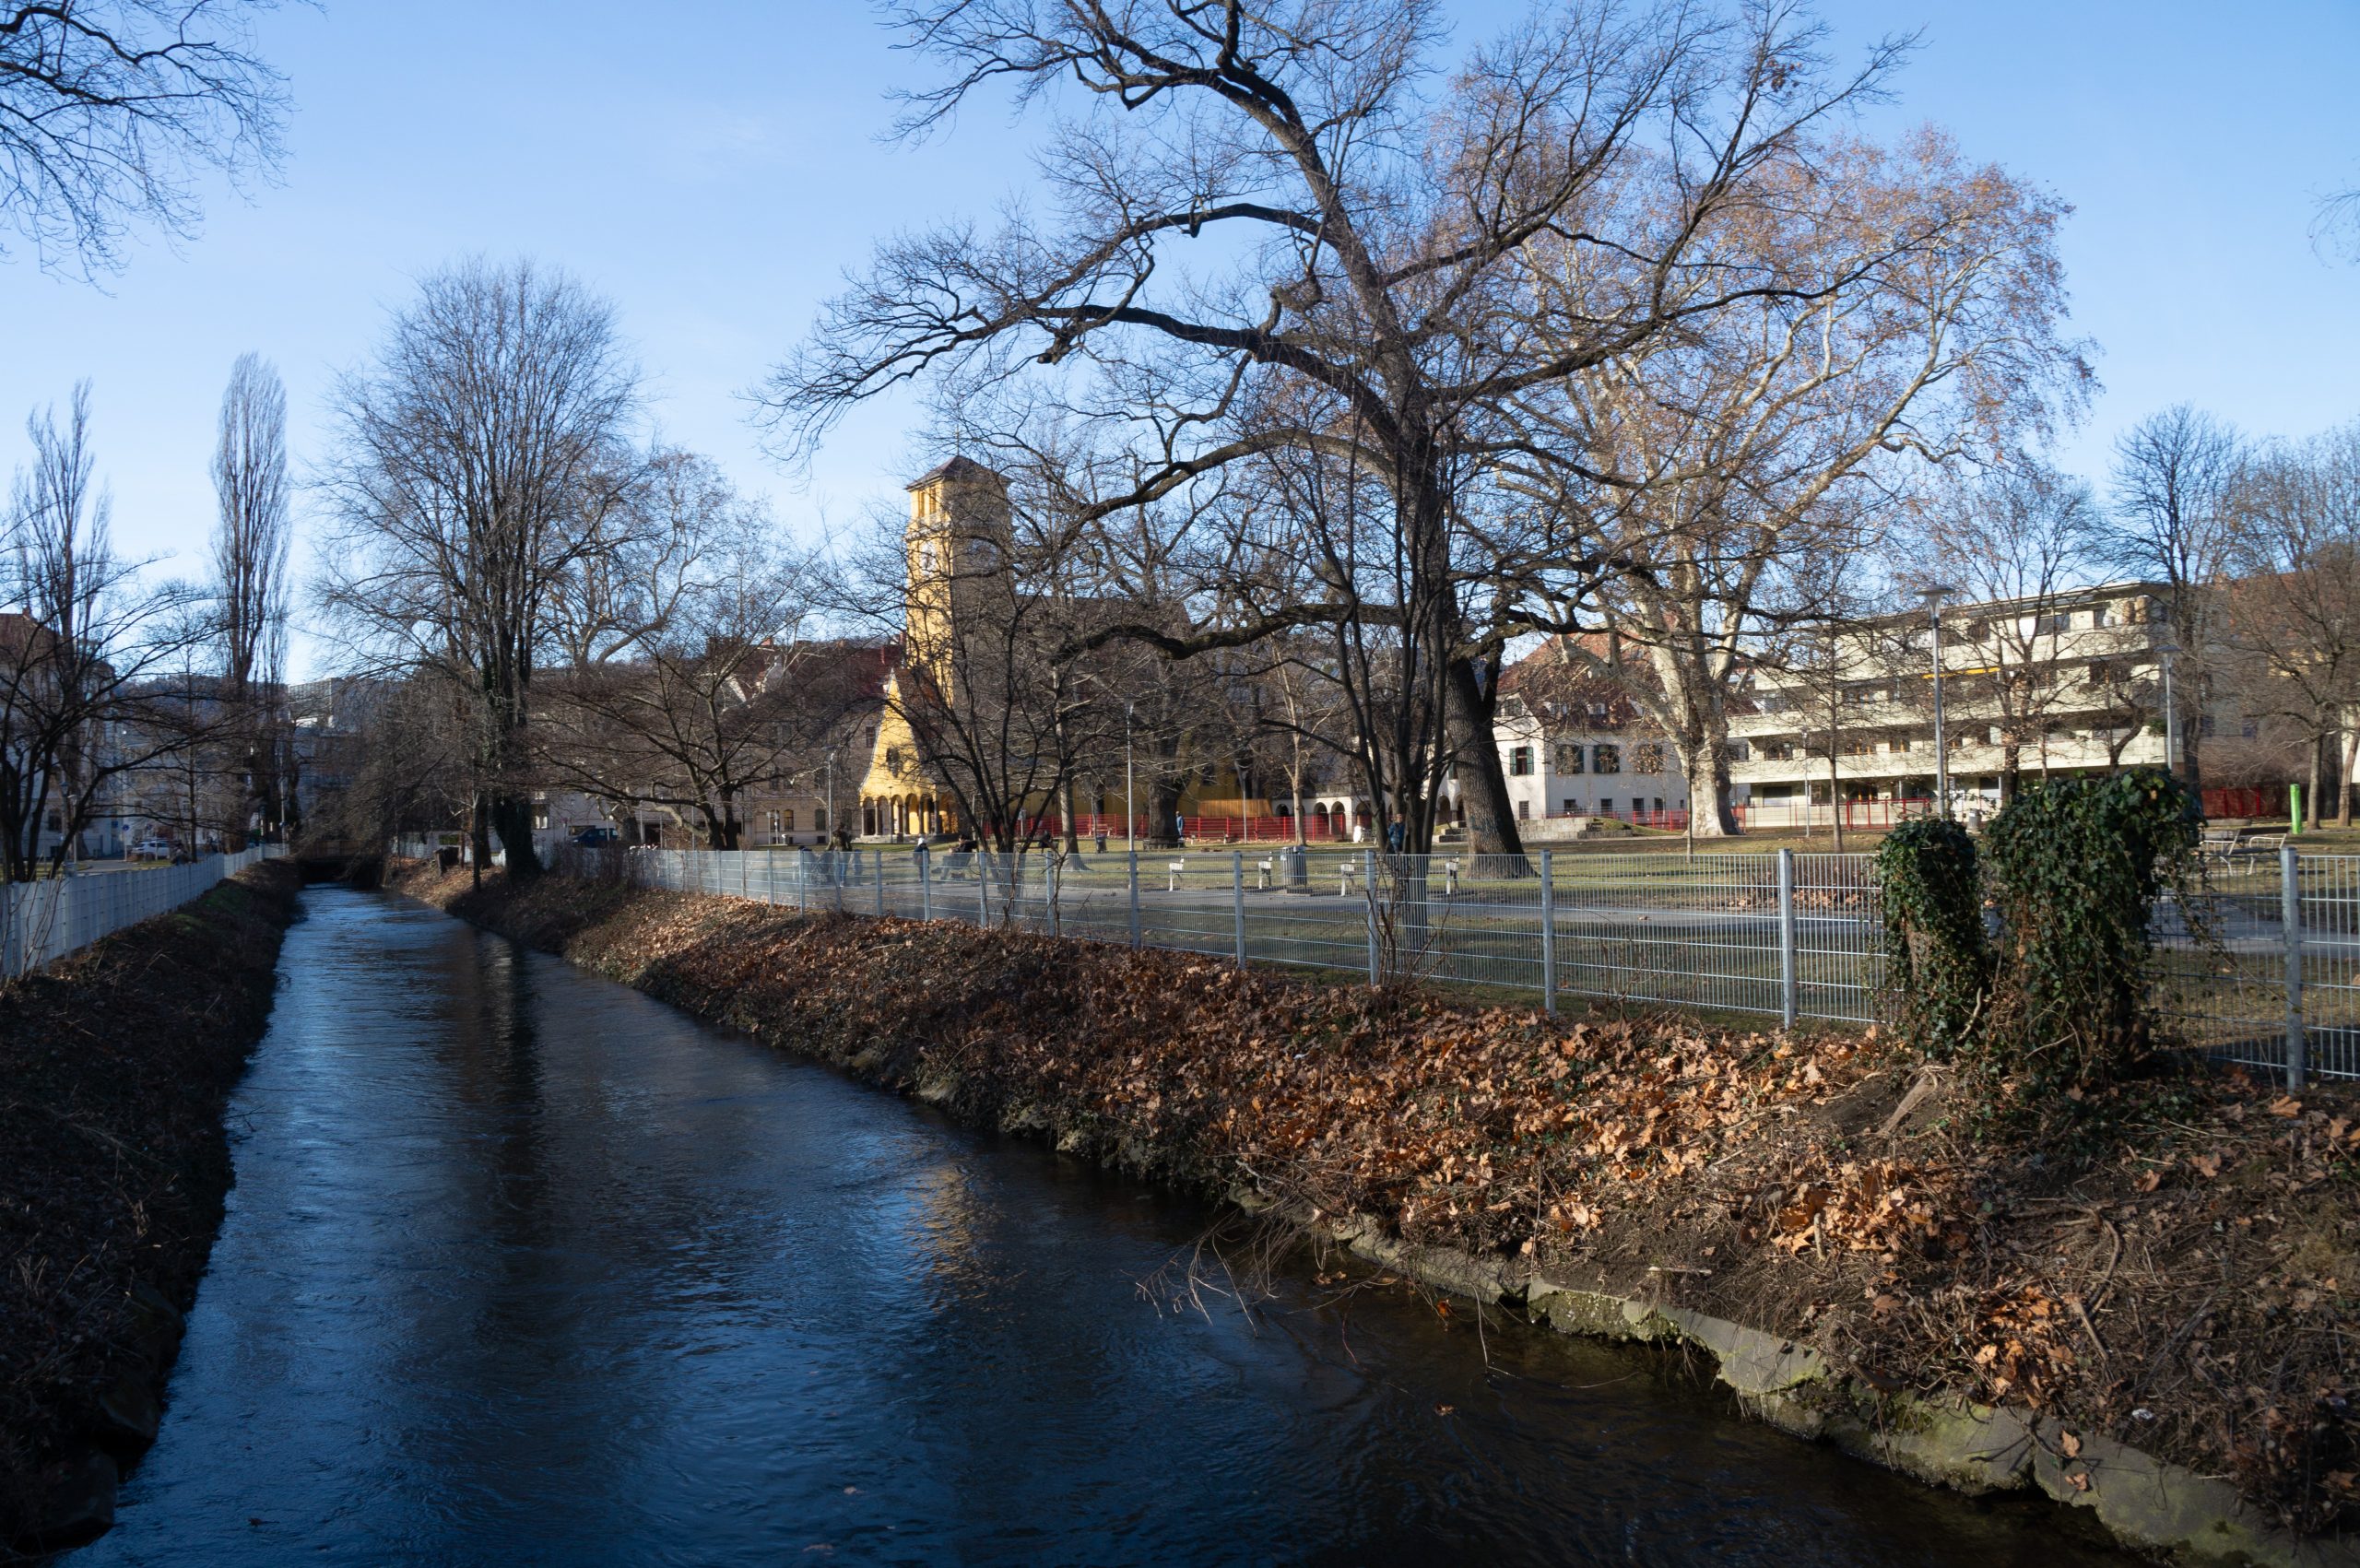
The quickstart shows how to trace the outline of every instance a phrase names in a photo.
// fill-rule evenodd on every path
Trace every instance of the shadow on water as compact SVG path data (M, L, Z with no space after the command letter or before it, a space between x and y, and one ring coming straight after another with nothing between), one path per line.
M1935 1494L1735 1419L1709 1394L1671 1387L1627 1353L1523 1329L1490 1333L1490 1359L1405 1290L1361 1291L1338 1303L1304 1270L1280 1269L1264 1310L1169 1311L1139 1286L1204 1232L1207 1209L989 1135L706 1028L656 1003L413 905L350 890L314 890L287 947L279 1008L236 1103L238 1186L176 1370L162 1439L126 1487L119 1527L75 1563L1433 1562L2051 1563L2115 1561L2047 1508Z

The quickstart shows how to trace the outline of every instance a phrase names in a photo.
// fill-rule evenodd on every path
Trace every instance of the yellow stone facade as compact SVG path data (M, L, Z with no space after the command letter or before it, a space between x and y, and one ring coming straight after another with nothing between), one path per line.
M888 676L868 769L860 783L860 825L866 836L898 838L962 831L954 796L928 773L900 700L902 680L928 679L951 701L957 701L949 653L960 584L988 574L988 553L1009 549L1009 506L1002 477L974 461L956 456L909 485L911 513L905 534L907 585L903 665ZM1222 765L1209 781L1192 778L1181 796L1181 815L1268 813L1268 801L1244 801L1235 772ZM1045 816L1056 816L1055 805L1044 797L1029 808Z

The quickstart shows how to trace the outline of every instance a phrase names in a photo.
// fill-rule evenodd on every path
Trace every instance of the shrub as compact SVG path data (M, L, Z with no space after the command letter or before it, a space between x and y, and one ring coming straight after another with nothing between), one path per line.
M1888 989L1905 1038L1929 1055L1950 1056L1965 1048L1985 1010L1991 976L1991 957L1985 929L1982 890L1975 842L1963 827L1950 819L1918 819L1897 825L1879 851L1875 867L1882 885Z
M2024 789L1991 820L1985 834L1984 856L2003 928L1984 1043L1995 1067L2044 1082L2087 1082L2115 1074L2151 1047L2154 1023L2145 1001L2152 958L2150 924L2156 897L2169 886L2193 916L2201 816L2193 796L2160 769L2142 769L2114 775L2054 781Z

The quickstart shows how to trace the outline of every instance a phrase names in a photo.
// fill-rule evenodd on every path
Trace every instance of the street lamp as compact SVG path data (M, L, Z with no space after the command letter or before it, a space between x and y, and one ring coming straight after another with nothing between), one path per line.
M826 789L828 827L823 835L823 844L832 840L838 830L833 796L833 770L837 749L832 747L826 755L825 763L827 782Z
M2156 644L2154 650L2160 657L2162 673L2166 739L2165 769L2176 779L2179 771L2179 749L2176 706L2173 691L2172 655L2178 651L2175 644L2167 640Z
M1942 685L1942 655L1941 639L1941 611L1942 599L1957 591L1953 585L1934 583L1918 590L1928 607L1931 627L1933 739L1936 766L1936 802L1939 814L1947 819L1951 813L1951 799L1948 776Z

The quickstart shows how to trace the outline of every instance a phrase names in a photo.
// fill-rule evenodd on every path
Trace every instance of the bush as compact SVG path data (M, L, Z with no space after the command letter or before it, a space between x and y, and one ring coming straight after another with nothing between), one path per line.
M2193 914L2201 815L2194 797L2163 770L2142 769L2115 775L2059 780L2024 789L1990 821L1985 836L1984 855L2003 927L1984 1042L1995 1067L2044 1082L2089 1082L2117 1073L2152 1047L2154 1022L2145 1003L2152 957L2150 922L2155 899L2167 886L2180 892L2184 908Z
M1991 976L1991 957L1985 929L1981 882L1975 842L1961 825L1945 819L1915 819L1897 825L1878 852L1876 867L1882 887L1888 988L1902 1031L1910 1043L1931 1056L1951 1056L1965 1049L1986 1008Z

